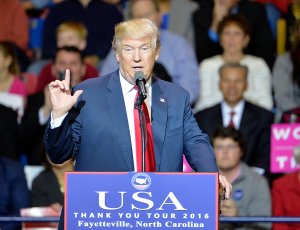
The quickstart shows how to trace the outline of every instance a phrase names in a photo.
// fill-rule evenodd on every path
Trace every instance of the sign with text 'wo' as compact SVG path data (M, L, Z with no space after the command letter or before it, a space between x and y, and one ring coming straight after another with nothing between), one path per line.
M290 173L296 171L299 167L296 162L293 155L295 151L300 151L300 126L299 122L294 124L273 124L271 130L271 173Z
M69 230L82 229L150 229L168 229L172 228L181 229L201 229L214 230L218 229L218 173L105 173L68 172L66 176L65 207L65 229Z

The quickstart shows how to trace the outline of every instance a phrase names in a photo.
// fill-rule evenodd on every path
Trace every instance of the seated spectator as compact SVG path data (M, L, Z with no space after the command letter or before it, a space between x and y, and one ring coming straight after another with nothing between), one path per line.
M300 209L300 202L299 204L300 196L300 170L296 171L296 172L286 175L274 180L272 187L272 203L273 201L272 212L273 216L299 217ZM273 223L273 230L296 230L300 229L300 223ZM300 151L299 147L294 150L294 157L297 164L300 165Z
M156 61L164 67L170 76L173 82L185 88L190 94L190 99L193 103L196 100L199 89L199 82L196 57L194 51L189 43L184 38L172 33L167 30L161 29L160 34L161 48L159 57ZM147 18L154 22L158 26L161 21L161 16L160 14L157 0L131 0L129 7L129 13L132 18ZM103 62L101 70L101 76L110 73L118 68L118 63L116 62L114 49L112 49L105 60Z
M224 127L216 130L213 136L212 141L217 163L220 173L222 173L232 185L233 189L231 197L229 200L223 200L220 207L222 216L230 217L241 216L271 216L271 196L268 184L265 178L254 172L244 163L241 160L246 151L246 143L241 133L234 128ZM271 224L267 223L236 223L232 224L221 224L219 229L271 229Z
M57 49L56 55L53 63L50 68L51 75L46 75L45 80L41 87L42 91L36 93L28 97L28 102L26 111L21 126L21 139L23 143L22 148L24 153L28 154L28 163L33 165L37 164L41 164L42 160L41 155L42 157L43 146L43 142L42 140L44 132L45 125L49 117L51 108L49 91L48 88L48 84L55 79L59 79L63 77L61 73L64 73L67 68L71 71L71 82L72 86L83 80L84 75L86 68L83 62L83 58L82 53L78 48L74 47L62 47Z
M244 95L245 99L270 111L273 107L273 104L271 84L271 73L269 67L263 59L255 56L244 54L244 52L250 40L250 34L247 20L242 15L230 15L224 17L222 21L218 25L218 34L220 38L220 43L223 49L223 53L204 60L201 63L199 68L200 82L200 94L197 102L195 106L195 111L201 110L220 102L222 99L222 94L219 88L218 89L219 75L218 70L225 62L238 62L247 66L249 71L248 76L248 88Z
M0 64L1 68L0 75L0 104L7 106L18 112L18 117L19 121L23 117L26 101L26 95L27 97L26 87L19 77L20 70L17 59L16 54L13 47L10 42L1 41L0 44Z
M287 13L289 4L290 4L296 0L284 0L286 1L280 0L257 0L255 1L263 3L268 4L272 3L273 4L284 14L286 14Z
M43 171L33 180L31 192L31 206L36 207L49 206L59 214L60 214L64 201L65 176L65 172L73 171L73 160L69 160L61 164L53 164L47 157L46 164L46 169Z
M17 119L18 115L17 112L12 109L0 104L0 156L9 158L18 161L19 159L18 139L19 131L19 127Z
M243 155L242 160L259 173L269 177L270 163L270 128L273 121L273 116L271 112L251 103L244 99L243 95L247 88L247 67L237 63L226 63L219 69L220 77L219 87L223 95L223 101L211 107L197 113L195 116L200 127L211 138L216 129L229 126L234 127L241 132L247 141L247 150Z
M44 9L48 7L50 7L54 4L56 4L63 1L64 0L21 0L23 6L25 10L32 9Z
M275 44L266 14L266 10L263 4L252 1L226 0L211 0L209 1L200 1L198 10L194 12L193 18L196 46L196 51L199 63L204 59L205 59L221 53L222 49L219 43L219 38L217 33L217 29L221 20L226 16L232 14L237 14L244 15L250 25L250 41L244 53L254 55L264 59L270 68L273 66L275 51Z
M162 29L166 29L173 33L177 34L185 38L190 44L194 49L195 45L195 38L192 21L192 15L198 8L197 4L190 0L184 0L186 1L178 0L158 0L160 11L162 15L162 20L160 28Z
M300 7L300 0L290 0L290 4L289 2L287 9L287 12L284 18L286 21L286 47L288 51L290 48L291 43L294 41L295 37L295 30L298 30L298 26L300 19L300 13L299 15Z
M65 46L74 46L82 51L86 48L87 42L87 37L88 33L86 28L84 24L79 22L73 21L66 21L59 25L56 30L56 44L58 48ZM42 59L36 61L31 64L27 71L28 72L33 73L37 75L41 75L41 70L45 75L45 71L50 71L51 60L46 59ZM86 75L88 75L83 78L87 78L89 76L97 76L98 72L96 68L92 66L85 61L86 67ZM43 90L44 85L39 85L37 91Z
M1 0L0 15L1 15L0 26L0 41L7 41L11 42L17 55L19 61L19 65L21 69L21 71L25 71L28 66L31 62L28 56L29 32L29 21L25 11L21 4L19 0Z
M20 216L20 209L23 208L29 207L29 194L27 184L23 167L17 162L13 160L8 159L4 157L0 157L0 216ZM0 222L0 229L7 230L21 230L21 222Z
M56 47L55 31L60 24L66 21L76 21L84 23L88 31L87 46L84 52L89 64L93 65L95 67L98 65L100 60L105 58L110 49L114 31L114 26L123 19L122 15L116 6L97 0L65 0L60 3L54 5L50 8L49 13L45 21L43 37L43 45L42 50L43 58L53 58Z
M300 22L298 22L296 27L294 31L294 41L291 43L290 50L284 54L277 57L274 67L273 72L273 80L274 96L277 109L277 116L280 117L283 112L300 107L300 61L299 57L300 53Z

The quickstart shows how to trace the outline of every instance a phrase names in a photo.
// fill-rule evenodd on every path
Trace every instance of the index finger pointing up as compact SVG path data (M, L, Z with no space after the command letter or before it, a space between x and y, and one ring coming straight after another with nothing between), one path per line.
M68 69L66 69L65 74L65 80L64 78L65 84L65 89L68 90L70 89L70 70Z

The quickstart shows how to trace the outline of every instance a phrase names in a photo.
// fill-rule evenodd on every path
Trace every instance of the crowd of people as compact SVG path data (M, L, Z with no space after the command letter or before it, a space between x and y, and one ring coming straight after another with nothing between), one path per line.
M135 19L148 18L159 30L159 55L154 55L153 76L182 87L189 94L188 101L198 126L209 138L219 172L233 185L232 196L227 200L223 201L220 208L223 216L300 216L300 206L296 200L300 200L300 175L298 171L288 175L275 175L270 171L271 137L271 125L277 123L284 122L300 122L300 0L279 1L273 0L128 0L1 0L0 5L0 108L1 121L0 128L0 216L18 216L22 208L37 206L48 206L60 213L63 203L64 187L62 177L65 171L73 171L75 159L57 159L55 155L48 158L44 140L45 131L49 132L49 120L53 106L53 95L49 89L49 83L65 80L66 68L70 71L70 88L74 87L83 81L94 82L119 69L126 69L126 58L122 57L119 48L114 46L115 26L123 21ZM280 55L276 53L277 38L271 30L277 22L269 9L270 4L286 22L286 52ZM222 224L220 229L297 229L298 224ZM37 12L38 17L43 20L43 27L38 35L43 40L38 52L30 47L32 20L37 15L32 12ZM45 170L33 180L32 186L28 188L22 165L36 165L43 166ZM0 229L20 229L19 224L0 223ZM109 166L109 160L103 165L97 165L95 160L93 169ZM295 115L290 121L283 118L286 113ZM295 151L295 161L300 162L300 152ZM187 160L196 163L190 159L194 155L186 152ZM123 171L123 165L115 169ZM84 167L78 162L77 168ZM97 101L103 103L103 97ZM28 76L35 80L30 82Z

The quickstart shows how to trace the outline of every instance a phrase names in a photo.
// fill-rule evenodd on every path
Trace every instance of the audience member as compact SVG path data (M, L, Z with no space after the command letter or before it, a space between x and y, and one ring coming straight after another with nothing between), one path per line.
M18 161L19 159L18 139L19 133L19 127L17 119L18 115L17 112L12 109L0 104L0 156L9 158Z
M192 47L195 47L195 37L193 27L192 18L192 14L198 9L198 5L192 1L188 0L183 1L181 0L158 0L160 10L162 19L160 26L161 29L166 29L185 38L189 42Z
M247 143L247 149L242 158L243 161L261 174L269 176L270 160L270 128L273 121L273 116L271 112L253 104L244 99L243 95L247 88L247 67L237 63L226 63L219 69L220 77L219 87L223 95L223 101L214 106L198 112L195 116L200 127L205 132L211 137L217 128L224 126L225 127L229 126L234 127L241 132L246 139Z
M23 208L29 207L29 194L27 184L23 167L17 162L13 160L8 159L4 157L0 157L0 216L20 216L20 209ZM21 230L21 222L0 222L0 229L7 230Z
M73 171L73 160L69 160L61 164L53 164L47 157L46 164L46 169L43 171L33 180L31 192L31 206L36 207L50 206L54 210L59 214L60 214L64 201L65 176L65 172Z
M223 127L218 129L217 129L213 135L212 141L218 167L220 171L228 180L233 186L232 197L228 200L223 200L220 207L222 216L232 217L239 216L271 216L271 196L268 184L265 178L254 172L247 165L240 160L247 151L246 148L247 143L241 133L235 129L230 127ZM229 229L271 229L271 224L267 223L235 223L231 224L221 224L220 229L228 230Z
M188 90L190 94L190 98L193 103L196 99L199 91L199 82L196 57L194 51L188 42L184 38L174 34L167 30L160 29L160 36L162 48L161 48L159 57L156 61L165 67L173 82ZM147 18L154 22L158 26L161 21L161 16L159 13L158 1L154 0L133 0L129 6L129 13L132 18ZM119 68L115 58L115 50L112 49L107 57L104 61L100 71L101 75L105 75Z
M17 60L16 54L14 48L10 42L1 41L0 44L0 104L7 106L18 112L18 117L19 122L24 113L25 106L26 102L26 95L27 97L26 87L19 77L20 73L20 69Z
M214 105L222 100L222 92L218 89L219 75L218 71L220 66L227 62L238 62L247 66L249 71L248 76L248 88L245 93L244 96L247 100L266 109L271 110L273 107L271 75L270 69L263 59L255 56L244 54L244 51L248 44L250 39L250 34L247 20L241 15L229 15L224 17L218 25L217 33L220 38L220 43L223 49L223 53L204 60L201 63L199 68L200 80L200 94L197 102L195 106L195 111L198 111Z
M286 14L287 13L289 4L293 2L294 1L296 0L283 0L285 1L281 0L255 0L255 1L267 4L271 3L275 5L283 14Z
M23 6L25 10L32 9L44 9L48 7L50 7L55 4L62 2L64 0L21 0Z
M48 83L53 80L63 78L62 74L67 68L70 69L72 78L71 85L73 86L79 82L83 79L83 74L85 71L85 66L83 62L82 52L78 48L74 47L62 47L57 49L54 61L51 67L53 77L47 79L44 85L43 91L38 92L28 97L28 103L26 111L24 117L22 121L21 130L21 139L23 142L23 150L28 156L28 164L41 164L42 160L43 144L42 140L46 122L48 120L51 108L50 97L48 87Z
M85 49L87 40L86 41L87 35L87 30L83 23L71 21L67 21L59 25L56 31L56 37L57 47L60 48L66 46L73 46L77 47L81 51ZM42 65L43 67L40 74L39 73L36 91L38 92L43 91L44 87L55 78L53 75L51 68L52 63L47 60L36 61L36 65L31 67L34 72L39 71ZM85 69L84 74L82 78L84 80L89 78L98 76L98 72L96 68L87 63L86 59L84 59L85 63ZM28 70L29 72L32 70Z
M42 50L43 54L43 58L51 58L56 47L55 35L55 31L58 25L65 21L76 21L84 23L88 31L87 46L83 53L90 58L86 58L90 64L96 67L98 65L99 59L105 58L110 49L113 36L114 28L115 24L122 21L122 15L116 6L97 0L66 0L51 7L48 15L45 21L43 39L43 46Z
M265 5L251 1L225 0L215 0L213 1L205 1L199 2L200 6L193 16L194 29L195 33L196 49L198 60L200 62L204 59L223 52L219 44L219 38L216 32L219 24L223 17L230 14L240 14L245 16L249 23L251 32L250 35L250 40L245 53L261 57L268 63L269 67L273 65L275 50L275 45L266 15Z
M286 22L286 47L288 51L290 48L291 42L292 44L295 39L295 30L298 30L298 26L300 19L300 0L290 0L292 1L288 4L287 11L287 12L284 18L285 18Z
M272 210L273 216L299 217L300 209L300 202L299 204L300 196L300 170L295 172L281 177L277 179L273 182L272 189L272 204L273 202ZM273 230L296 230L300 229L300 223L273 223ZM298 146L294 151L294 156L296 163L300 165L300 150Z
M274 96L277 109L277 114L279 118L283 112L300 107L300 61L299 57L300 53L300 20L294 30L294 41L291 43L290 50L284 54L277 57L274 67L273 72L273 80Z
M25 11L21 4L19 0L0 0L0 13L1 17L0 24L0 41L8 41L12 43L14 47L16 53L18 57L20 67L22 71L26 70L27 66L30 64L30 60L28 56L29 31L29 21Z

